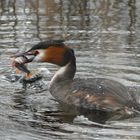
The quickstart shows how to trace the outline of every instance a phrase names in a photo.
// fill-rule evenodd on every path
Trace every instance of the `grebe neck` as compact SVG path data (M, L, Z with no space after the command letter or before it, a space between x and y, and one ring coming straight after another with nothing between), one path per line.
M64 66L61 67L55 74L51 80L49 88L51 88L51 89L55 87L61 83L67 83L67 84L73 81L74 76L76 71L76 60L74 55L69 62Z

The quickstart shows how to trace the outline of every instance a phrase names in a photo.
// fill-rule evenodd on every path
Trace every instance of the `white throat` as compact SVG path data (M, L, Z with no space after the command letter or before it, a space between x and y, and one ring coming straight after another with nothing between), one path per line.
M64 74L67 68L67 64L66 66L61 67L55 74L51 80L52 83L57 77L62 77Z
M62 67L55 73L55 74L51 80L50 82L50 86L51 88L52 84L59 82L60 80L64 80L66 78L63 78L65 74L66 68L67 70L67 65Z
M60 84L61 82L72 81L75 73L75 68L74 66L73 68L71 63L69 63L59 69L55 74L51 80L49 88L50 87L52 87L54 85L55 86Z

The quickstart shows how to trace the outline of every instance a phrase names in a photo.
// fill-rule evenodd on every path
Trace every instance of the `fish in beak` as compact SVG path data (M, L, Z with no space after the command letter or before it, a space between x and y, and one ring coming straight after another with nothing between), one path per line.
M30 77L31 75L30 69L29 71L26 65L28 63L32 62L36 55L33 53L29 51L26 52L22 53L21 53L11 56L12 62L12 66L16 68L16 73L20 73L20 71L25 72L27 75L27 77Z
M35 53L28 51L27 52L19 53L12 56L10 57L13 58L17 58L17 61L19 61L19 63L27 63L32 62L36 55ZM18 59L21 58L23 59Z

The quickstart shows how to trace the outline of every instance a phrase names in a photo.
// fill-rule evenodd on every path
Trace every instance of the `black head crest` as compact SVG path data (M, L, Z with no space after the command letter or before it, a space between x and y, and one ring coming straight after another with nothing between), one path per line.
M59 47L64 46L64 42L63 44L64 40L49 40L47 41L41 42L33 46L29 51L34 50L41 49L45 49L51 46Z

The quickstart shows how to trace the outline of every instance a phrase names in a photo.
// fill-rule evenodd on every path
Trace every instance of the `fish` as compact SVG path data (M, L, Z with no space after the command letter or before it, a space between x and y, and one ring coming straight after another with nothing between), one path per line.
M16 68L16 74L20 74L18 73L22 72L26 73L26 77L28 77L28 78L32 76L31 71L28 69L26 64L30 61L29 60L25 55L21 55L21 56L16 55L11 57L12 59L12 67Z
M32 83L38 80L42 79L42 75L38 74L34 74L28 69L27 64L28 63L31 61L31 58L24 55L24 54L23 52L21 56L21 54L17 54L13 56L11 56L12 62L12 67L16 68L16 74L21 74L19 73L23 72L25 73L25 77L22 79L22 83L25 85L28 83Z

